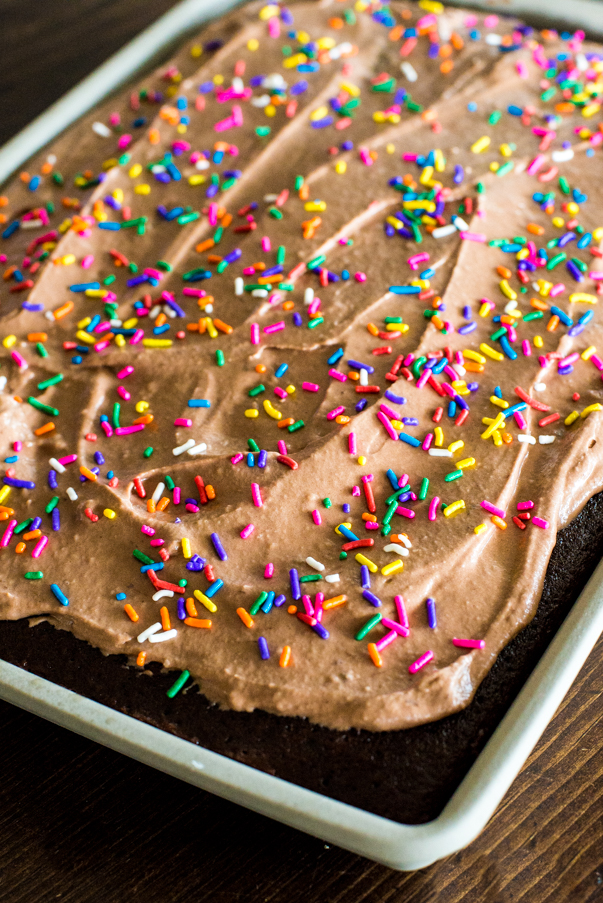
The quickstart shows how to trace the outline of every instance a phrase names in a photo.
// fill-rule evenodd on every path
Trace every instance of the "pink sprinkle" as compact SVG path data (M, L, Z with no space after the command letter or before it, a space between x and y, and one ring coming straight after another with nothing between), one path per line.
M406 611L403 597L400 595L395 595L395 603L399 621L401 626L406 629L410 628L408 618Z
M523 79L527 79L529 75L529 72L527 67L523 61L519 61L516 63L516 67L519 77Z
M206 291L201 289L196 289L187 287L182 289L182 294L189 297L194 297L201 298L206 297Z
M452 380L456 380L459 378L459 374L449 365L445 365L447 366L444 369L444 373Z
M94 262L94 256L91 254L87 254L83 259L81 263L82 268L84 269L88 269Z
M248 524L240 533L241 538L245 540L250 537L253 532L255 528L253 524Z
M416 386L417 389L422 389L428 381L432 371L428 368L422 372L417 381Z
M530 500L525 501L517 503L517 510L520 511L531 510L534 506L534 502Z
M387 416L386 416L381 410L377 412L377 417L385 428L386 431L391 439L395 441L398 440L398 435Z
M603 360L602 360L595 354L590 355L590 360L599 371L603 370Z
M9 522L0 541L0 547L7 547L13 534L18 522L16 519L14 519L9 521Z
M176 418L174 422L174 427L185 427L190 428L193 424L192 420L188 418Z
M398 633L394 630L390 630L382 639L375 644L377 651L380 652L388 646L398 638Z
M257 345L260 341L260 329L258 324L252 323L250 327L250 341L252 345Z
M428 519L432 522L436 520L438 506L440 502L440 497L434 496L431 501L429 506L428 515Z
M11 356L13 360L17 365L20 369L24 370L28 368L28 364L27 363L20 353L15 350L11 351Z
M506 515L505 511L495 506L486 500L482 500L481 505L482 508L492 514L504 519Z
M194 513L198 513L200 509L199 508L196 504L188 503L185 505L185 509L187 512Z
M262 251L266 252L266 253L271 251L271 241L269 237L268 236L264 236L261 241L261 243Z
M123 400L128 401L130 400L131 396L130 394L125 387L121 385L117 387L117 393Z
M369 151L365 148L359 148L359 155L361 160L365 165L369 166L373 165L373 159L370 155Z
M287 392L277 385L275 388L274 386L274 394L282 400L287 398Z
M329 369L329 376L341 382L347 381L347 375L342 373L334 368Z
M321 304L321 300L319 297L315 297L310 304L308 308L308 312L309 316L314 316L320 308Z
M532 524L543 529L547 529L550 523L544 519L537 516L533 516L532 519Z
M13 450L17 453L19 453L22 449L23 445L22 441L16 439L13 443Z
M243 275L248 276L254 275L255 273L255 267L251 266L243 268Z
M546 162L546 158L543 154L539 154L531 161L527 168L527 174L531 175L535 174L542 166Z
M274 566L272 563L268 563L265 567L264 576L265 579L269 579L273 577L274 573Z
M355 497L359 497L361 494L360 487L356 486L352 486L352 496Z
M312 515L313 519L315 525L321 525L322 523L321 513L316 509L312 511Z
M120 427L115 429L115 435L118 436L128 435L137 432L144 430L144 424L135 424L130 426L124 427Z
M128 134L124 134L119 137L118 142L118 146L120 149L124 149L128 147L132 140L132 136Z
M273 306L281 301L282 295L280 291L275 291L270 294L267 299L268 303Z
M42 535L34 547L31 554L33 558L39 558L44 550L48 542L48 536Z
M424 252L411 256L407 261L408 265L414 270L417 270L420 264L429 260L429 253Z
M572 364L580 358L580 354L577 352L575 352L558 361L558 368L560 368L569 365L567 364Z
M433 660L434 656L433 651L427 651L410 665L408 669L409 673L413 674L416 673Z
M366 282L367 278L366 274L363 272L359 271L354 274L354 276L355 280L360 283L362 283Z
M280 34L280 25L278 17L271 17L268 21L268 33L271 38L278 38Z
M108 348L110 344L109 340L102 340L102 341L95 343L94 348L97 353L99 353L104 350Z
M332 420L341 414L345 412L345 406L339 406L327 413L327 419Z
M181 499L181 491L180 487L176 486L175 486L173 490L173 504L177 505L180 503Z
M144 331L141 329L137 329L135 333L131 337L129 341L130 344L133 345L140 343L144 336Z
M234 465L238 464L241 460L243 460L244 455L241 453L236 453L231 459L231 463Z
M147 525L143 524L141 527L141 532L146 535L150 536L154 536L155 532L156 532L155 529Z
M589 277L595 281L599 281L603 280L603 272L601 271L592 271L588 273Z
M348 444L349 452L352 456L357 454L357 449L356 438L355 433L351 432L348 437Z
M527 429L527 423L524 418L522 413L519 411L514 411L514 418L517 424L520 429Z
M286 456L288 452L286 444L284 440L278 440L277 446L279 453L279 454L284 455Z
M259 484L255 483L251 483L251 491L253 502L255 507L259 508L263 507L263 501Z
M217 217L218 205L213 202L209 204L208 213L208 221L211 226L217 226Z
M470 241L482 243L486 242L487 238L485 234L481 233L477 233L466 231L460 233L462 239Z
M302 603L304 607L306 614L313 616L314 614L314 607L312 604L311 597L308 595L302 595Z
M531 356L532 353L530 341L528 339L524 339L522 342L522 351L525 357L526 356Z
M101 421L101 426L105 433L108 438L110 438L113 434L113 430L109 423L106 421Z
M415 516L415 511L407 508L403 506L397 506L396 513L409 519L413 519Z
M307 382L302 382L302 388L306 391L313 392L317 392L320 390L320 386L318 384Z
M264 334L272 334L285 329L286 324L283 320L274 324L264 327Z
M456 646L462 648L485 649L485 641L483 640L465 639L453 638L452 643Z
M324 594L321 592L317 592L315 597L314 606L314 616L317 621L321 622L323 615L323 608Z
M378 522L370 521L366 521L365 524L365 529L370 530L376 530L380 528L380 524Z
M153 547L160 547L164 545L165 541L164 539L160 538L155 538L150 541L150 545Z
M117 374L117 379L123 379L131 375L134 371L134 366L128 365L120 370Z
M398 488L403 488L407 486L409 479L409 478L408 474L402 474L398 481Z
M64 466L66 466L77 461L77 454L71 454L58 459L59 463Z
M394 420L398 420L399 416L397 412L393 411L389 406L384 403L380 403L379 410L385 414L389 418Z
M388 618L382 618L380 623L385 627L396 632L399 636L407 637L410 635L410 631L407 627Z
M539 364L541 369L545 369L548 365L549 361L547 357L544 355L539 355Z
M422 444L422 448L424 451L428 451L432 444L434 437L434 433L427 433L424 440Z

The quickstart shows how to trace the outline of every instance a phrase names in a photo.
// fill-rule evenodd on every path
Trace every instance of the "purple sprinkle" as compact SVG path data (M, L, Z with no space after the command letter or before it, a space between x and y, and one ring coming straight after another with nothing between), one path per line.
M388 389L384 394L386 398L394 403L402 405L406 403L406 398L402 396L398 396Z
M95 463L100 466L101 466L105 463L105 459L103 455L100 451L96 451L94 454Z
M291 589L292 591L293 599L297 601L301 598L301 590L298 573L297 569L293 568L289 572Z
M382 603L380 599L368 589L364 589L362 594L363 598L369 602L375 607L381 607Z
M268 647L267 641L264 637L260 636L258 639L258 645L260 653L262 660L266 660L270 658L270 653Z
M465 335L472 332L477 328L477 324L473 321L463 325L458 329L458 334Z
M177 599L177 616L179 620L184 620L187 616L185 605L185 600L183 596L182 596Z
M368 590L371 585L369 568L365 565L361 565L360 576L360 581L361 585L364 590Z
M210 537L217 555L223 561L227 560L228 558L226 551L225 551L217 533L211 533Z
M56 489L58 485L57 480L57 474L55 470L50 470L48 474L48 484L50 489Z
M297 312L296 311L293 315L293 325L299 327L303 326L303 320L301 314Z
M437 623L435 601L433 598L429 597L426 600L427 615L428 621L428 626L432 629L436 629Z
M280 608L286 601L286 596L282 594L279 594L274 600L274 607Z
M29 529L32 530L36 530L40 528L42 524L42 518L38 516L39 517L35 517L30 525Z
M3 481L4 479L4 484L14 488L35 489L36 485L33 481L21 480L4 476Z
M318 622L314 625L312 625L312 629L323 639L329 639L329 632L323 627L321 623Z
M51 517L52 519L52 528L54 532L58 532L60 529L60 515L59 508L55 506L52 511Z

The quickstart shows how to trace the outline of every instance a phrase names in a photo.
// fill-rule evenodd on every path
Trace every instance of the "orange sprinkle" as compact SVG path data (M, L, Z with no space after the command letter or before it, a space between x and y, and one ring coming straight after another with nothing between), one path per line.
M248 612L244 608L240 607L235 610L237 614L243 623L246 627L251 628L254 626L254 622Z
M55 429L55 423L50 422L34 430L34 433L36 436L40 436Z
M21 541L19 542L18 542L15 548L15 553L19 554L23 553L26 549L26 543L22 541Z
M293 615L297 613L297 606L293 604L288 606L287 611L290 615Z
M279 666L283 668L288 667L291 663L291 648L289 645L285 645L281 653L279 660Z
M382 667L383 663L382 659L374 643L369 643L367 647L369 655L375 666L379 668Z
M547 325L546 329L550 332L554 332L557 328L559 324L560 320L557 315L552 315Z
M512 444L513 440L513 436L507 432L503 432L501 435L502 439L505 444Z
M232 218L233 220L232 214L228 213L226 213L221 219L221 225L223 228L227 228L232 222Z
M497 515L492 515L490 519L492 523L493 523L501 530L505 530L507 526L506 522L501 518Z
M149 143L153 145L159 143L160 139L160 133L158 129L153 128L148 131L148 137Z
M344 594L342 594L324 601L323 604L323 609L331 609L343 605L347 600L347 596Z
M265 373L267 369L266 365L262 364L257 364L255 368L256 372L260 374L261 374Z
M163 630L167 631L171 629L171 626L169 612L166 606L162 606L160 610L160 616Z
M464 360L463 366L467 371L479 373L484 372L485 366L481 364L472 361Z
M90 481L95 482L97 479L97 475L90 470L86 467L82 465L80 468L80 473L84 476Z
M258 284L263 285L274 284L282 281L282 275L277 274L270 276L262 276L258 277Z
M167 508L170 503L170 499L167 497L162 497L156 505L156 512L162 512Z
M200 619L192 617L188 617L184 619L184 623L189 626L196 628L200 628L207 629L211 628L213 622L209 619Z
M397 25L390 29L388 37L391 41L395 41L399 40L402 36L404 30L401 26Z
M135 623L139 620L139 616L131 604L127 603L124 607L124 611L131 621Z
M195 618L198 616L198 612L196 608L194 599L192 597L188 597L185 602L186 610L189 616Z
M186 327L187 331L192 332L197 332L199 331L199 327L198 323L188 323Z
M29 531L23 535L23 540L27 541L33 539L39 538L42 534L40 528L35 530Z
M298 192L299 198L302 200L308 200L309 196L309 187L305 182L300 188Z
M8 197L4 196L0 196L0 207L2 207L7 206L9 202Z
M214 240L211 237L198 244L195 249L198 253L202 253L207 250L213 247L215 244Z
M442 62L440 66L440 70L443 74L447 74L452 71L454 67L454 63L451 59L447 59Z
M54 318L56 320L61 319L71 312L74 307L74 301L68 301L53 312Z
M352 371L348 373L348 378L354 381L358 381L360 377L360 374L356 371Z
M333 17L328 19L328 26L333 29L339 29L343 28L344 24L344 20L339 17Z
M138 655L136 661L137 666L142 667L143 667L146 661L146 651L142 651L138 653Z
M150 513L155 513L156 508L155 503L151 497L147 501L147 512Z
M504 266L500 265L501 266L497 266L497 273L502 277L500 278L509 279L512 277L512 271L508 268Z
M461 36L457 32L453 32L451 36L451 43L455 50L459 50L463 49L464 45L464 41Z
M27 340L30 342L43 342L47 341L48 337L47 333L41 332L36 333L29 333L27 336Z
M377 518L376 515L364 512L362 514L362 519L365 521L377 522Z
M219 263L223 260L222 256L215 254L208 254L207 259L208 263Z
M444 323L441 319L441 318L436 315L435 315L431 317L431 323L438 329L443 329L444 327Z
M136 425L141 424L148 424L154 421L154 415L150 414L145 414L147 415L142 415L134 420L133 423Z
M160 326L164 325L167 321L167 316L164 312L160 312L156 318L155 322L155 326Z
M369 333L374 336L378 336L379 331L378 327L374 324L372 323L368 323L366 328Z
M0 506L0 514L4 514L8 516L10 516L14 515L14 509L11 508L6 506Z
M349 423L351 419L349 416L345 415L338 415L335 419L337 424L341 425L345 425Z
M530 301L531 306L536 309L543 311L548 310L548 304L544 300L537 298L532 298Z
M214 318L213 322L216 329L228 335L233 332L233 327L225 323L221 320L217 318Z
M288 300L284 302L283 301L282 308L283 310L288 311L294 309L295 305L294 301Z
M205 491L208 498L208 499L212 500L216 498L216 495L214 487L210 484L205 485Z
M277 425L279 428L283 428L287 427L291 425L295 422L294 418L290 417L289 418L285 418L278 421Z
M528 223L526 228L529 232L538 236L544 234L545 228L542 226L535 223Z

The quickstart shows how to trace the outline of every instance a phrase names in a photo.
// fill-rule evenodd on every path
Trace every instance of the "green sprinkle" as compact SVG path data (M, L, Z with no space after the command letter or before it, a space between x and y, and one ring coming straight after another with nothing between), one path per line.
M292 424L287 428L289 433L291 433L300 429L305 425L303 420L299 420Z
M33 521L33 518L28 518L16 526L13 533L17 535L25 531L30 525Z
M505 335L507 331L506 328L502 327L494 332L490 337L491 341L496 341L504 335Z
M347 552L343 551L341 551L339 555L339 560L344 560L348 558L348 556Z
M169 490L173 490L175 488L175 484L173 479L172 479L170 475L165 475L164 479L166 485Z
M121 165L125 165L130 161L131 157L131 155L127 153L123 153L118 159L118 164Z
M412 101L407 100L406 106L409 111L414 112L423 112L423 106Z
M28 399L28 403L37 409L49 415L54 416L58 416L60 412L57 408L53 407L42 402L35 398L30 396Z
M352 25L356 24L356 17L354 11L351 9L346 9L343 13L343 17L347 24Z
M172 265L167 262L163 260L160 260L156 262L156 268L166 272L171 272L172 270Z
M221 260L218 264L216 268L216 272L219 274L223 273L227 268L229 263L225 260Z
M588 269L587 264L581 260L577 258L571 258L571 262L582 272L580 273L585 273Z
M322 254L311 259L307 264L307 269L312 270L317 268L323 264L326 260L326 255Z
M262 591L258 597L249 609L249 614L254 617L257 614L261 607L268 597L268 593L266 591Z
M365 638L372 629L379 624L382 619L382 613L377 613L367 621L364 625L358 632L355 636L356 640L360 641Z
M497 176L502 176L514 169L514 162L511 160L507 160L504 164L500 166L496 173Z
M277 250L276 261L278 265L282 265L285 263L286 253L286 249L284 245L280 245Z
M144 564L154 564L155 562L154 560L143 552L137 549L133 549L133 556L138 560Z
M457 480L463 477L463 470L456 470L456 471L446 474L444 478L446 482L452 482Z
M190 672L188 670L184 670L176 680L172 686L167 690L166 694L170 699L175 697L182 688L190 676Z
M311 575L306 575L299 578L300 583L308 583L321 581L324 578L319 574L309 574Z
M121 406L119 402L115 402L113 407L112 422L114 428L120 428L120 414Z
M552 87L544 91L541 95L541 99L543 102L547 102L555 96L556 92L556 88Z
M271 128L268 126L258 126L255 130L258 137L266 137L270 134Z
M411 228L415 240L419 245L423 240L422 235L418 226L416 223L411 223Z
M268 209L268 214L273 218L279 220L283 219L283 212L278 208L273 206Z
M116 279L116 278L115 274L111 274L109 275L103 279L103 285L108 286L114 283Z
M213 236L213 240L215 244L219 243L223 235L224 229L222 226L219 226Z
M289 283L279 283L277 287L278 287L279 290L284 291L293 291L294 289L294 285Z
M323 499L323 504L325 508L329 509L332 505L330 498L326 497L328 498Z
M188 582L188 580L184 578L183 578L178 581L178 585L183 588L184 588L187 586Z
M297 191L303 186L304 182L304 176L300 175L299 175L295 177L294 188Z
M45 513L50 514L54 509L57 505L59 501L59 496L54 496L48 503L45 508Z
M385 504L389 506L396 500L398 499L400 495L406 492L410 491L410 486L408 485L397 490L392 494L385 500Z
M412 372L414 376L418 379L420 375L420 369L423 364L427 362L427 358L425 356L421 356L415 360L412 365Z
M425 477L422 480L420 489L418 497L419 500L425 500L426 498L429 486L429 479Z
M64 378L62 374L57 374L57 375L39 383L37 387L40 392L51 386L60 383Z
M561 176L559 179L559 187L563 194L568 195L570 194L570 186L568 182L565 177Z
M56 185L62 186L64 183L64 179L63 177L60 173L56 172L52 175L53 182L54 181Z
M258 445L255 441L254 439L250 438L247 440L249 449L253 452L258 452L261 450L260 449Z
M389 506L387 511L382 521L384 525L389 525L393 516L396 511L398 504L397 500L394 500Z
M36 342L36 350L39 355L43 358L47 358L48 357L48 353L45 347L42 343L38 342L37 344Z
M122 229L136 227L142 224L143 225L145 224L148 218L145 216L140 217L124 221L120 224Z
M381 533L383 536L387 536L391 532L392 526L391 528L391 524L383 524L381 528Z
M499 121L502 115L500 111L496 110L491 113L488 119L488 123L491 125L496 125Z
M265 386L262 384L259 385L249 390L248 395L252 397L254 397L265 391Z
M43 579L44 575L42 571L29 571L24 574L24 578L30 580L38 580Z
M177 217L177 223L180 225L185 225L191 222L194 222L200 218L200 213L196 212L193 212L189 214L183 214Z
M145 458L149 458L153 453L154 449L150 446L144 450L143 455Z
M324 323L324 317L320 316L319 316L312 319L308 322L308 327L309 329L313 329L317 326L323 323Z
M384 318L385 325L386 324L402 324L403 322L403 318L398 316L389 316Z
M560 263L566 260L567 256L564 251L552 257L546 265L546 269L550 271L551 270Z
M216 351L216 362L218 367L224 366L225 360L224 354L222 350L218 349Z

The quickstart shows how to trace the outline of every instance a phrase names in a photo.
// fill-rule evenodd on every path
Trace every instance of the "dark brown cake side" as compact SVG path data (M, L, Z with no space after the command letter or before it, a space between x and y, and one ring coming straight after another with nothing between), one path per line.
M222 710L210 704L193 686L170 701L165 694L176 675L151 664L152 676L127 665L125 656L104 656L96 649L45 623L30 628L27 621L0 622L0 657L103 704L119 710L214 751L336 799L400 822L419 823L431 820L439 814L504 715L570 609L603 554L603 492L593 497L574 521L560 532L547 571L542 598L535 618L501 654L468 708L443 720L407 730L385 733L331 731L298 718L280 717L258 711L249 714Z

